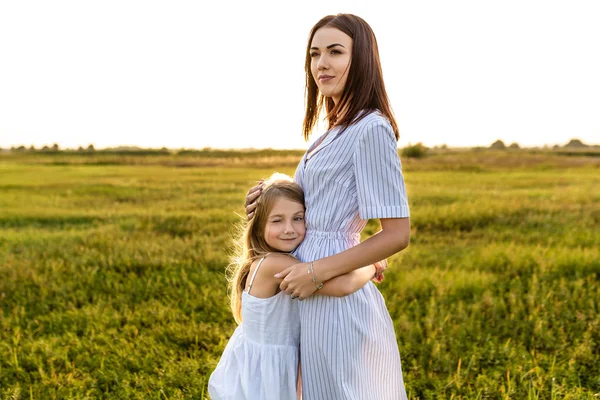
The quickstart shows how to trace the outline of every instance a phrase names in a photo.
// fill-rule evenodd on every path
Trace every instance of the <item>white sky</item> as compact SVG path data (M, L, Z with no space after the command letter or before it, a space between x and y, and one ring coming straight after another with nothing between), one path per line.
M301 136L304 98L304 52L309 29L324 15L347 11L363 17L373 27L379 43L385 81L401 133L400 146L418 142L456 146L490 145L496 138L526 146L562 144L575 137L589 144L600 144L600 2L596 0L410 1L346 0L258 1L180 1L116 0L37 1L0 1L0 147L58 144L62 147L136 145L144 147L229 148L306 148Z

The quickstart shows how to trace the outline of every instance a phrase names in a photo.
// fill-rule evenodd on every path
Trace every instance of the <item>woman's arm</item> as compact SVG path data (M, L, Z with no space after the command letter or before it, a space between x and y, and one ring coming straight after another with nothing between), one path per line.
M410 223L409 218L391 218L380 220L382 227L381 231L355 246L337 254L317 260L313 262L314 275L317 282L327 281L335 277L387 258L407 247L410 239ZM312 274L307 273L309 263L300 263L291 266L275 276L279 278L284 278L280 285L280 289L291 295L297 296L301 299L305 299L316 291L316 286L312 279Z
M313 265L317 281L326 281L332 278L359 268L364 265L370 265L377 261L385 259L403 250L409 245L410 237L410 222L408 218L392 218L388 219L380 219L382 230L355 246L340 253L315 261Z
M318 294L336 297L342 297L353 293L361 288L374 277L376 270L374 265L360 268L328 280L324 285L322 289L317 292Z

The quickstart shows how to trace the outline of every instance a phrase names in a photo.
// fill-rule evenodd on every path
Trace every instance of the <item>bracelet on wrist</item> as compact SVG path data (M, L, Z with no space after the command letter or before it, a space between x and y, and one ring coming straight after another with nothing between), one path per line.
M313 266L314 261L311 261L308 268L308 273L312 275L312 280L315 285L316 285L316 289L319 290L323 287L324 283L323 281L319 282L318 283L314 272L314 264Z

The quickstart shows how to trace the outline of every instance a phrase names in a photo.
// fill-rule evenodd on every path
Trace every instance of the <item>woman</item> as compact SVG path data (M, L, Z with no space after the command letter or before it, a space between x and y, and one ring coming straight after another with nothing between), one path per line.
M307 230L304 242L295 250L296 257L304 262L290 266L275 277L284 278L280 286L282 291L300 300L302 385L303 400L359 400L406 399L399 353L392 321L381 294L372 282L347 297L313 296L327 280L386 258L406 248L410 238L409 209L397 148L398 131L384 86L376 39L370 26L359 17L349 14L323 17L312 29L309 37L306 60L306 111L303 130L307 140L323 107L330 129L310 147L297 167L295 179L305 192ZM379 218L382 230L365 241L359 243L360 233L369 219ZM246 212L251 219L260 187L248 193Z

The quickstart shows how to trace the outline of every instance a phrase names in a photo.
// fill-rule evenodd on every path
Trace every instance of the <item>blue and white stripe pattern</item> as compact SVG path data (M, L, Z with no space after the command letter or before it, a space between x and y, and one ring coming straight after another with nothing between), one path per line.
M390 123L375 111L342 132L338 129L331 130L313 153L309 148L309 159L304 156L296 170L295 179L305 192L307 233L305 239L294 253L304 263L341 252L359 243L360 233L370 218L409 218L409 207L395 138ZM393 324L383 298L374 284L370 281L361 290L342 298L314 295L300 303L301 343L301 356L303 387L303 400L391 400L406 399L399 353Z

